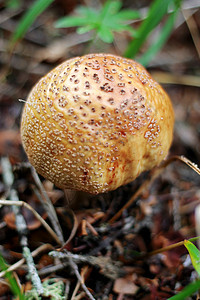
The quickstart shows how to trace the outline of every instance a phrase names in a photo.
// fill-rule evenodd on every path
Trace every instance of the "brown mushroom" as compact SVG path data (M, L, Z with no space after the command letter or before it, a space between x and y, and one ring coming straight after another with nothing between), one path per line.
M159 164L166 156L172 141L174 120L174 115L171 102L167 94L140 64L132 60L109 54L91 54L81 57L77 57L66 61L57 67L41 79L33 88L28 98L23 111L21 126L21 133L23 145L29 160L39 174L50 180L58 187L83 191L95 194L113 190L132 181L142 172L150 169Z

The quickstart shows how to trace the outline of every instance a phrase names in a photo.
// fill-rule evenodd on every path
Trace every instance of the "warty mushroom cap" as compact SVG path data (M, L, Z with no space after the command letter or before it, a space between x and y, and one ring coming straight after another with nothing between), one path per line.
M150 169L159 164L167 155L173 136L174 114L171 102L168 96L161 86L151 77L144 67L135 61L110 54L91 54L65 61L39 80L30 93L24 107L21 124L21 132L22 142L29 160L38 173L51 181L60 188L74 189L96 194L113 190L132 181L142 172Z

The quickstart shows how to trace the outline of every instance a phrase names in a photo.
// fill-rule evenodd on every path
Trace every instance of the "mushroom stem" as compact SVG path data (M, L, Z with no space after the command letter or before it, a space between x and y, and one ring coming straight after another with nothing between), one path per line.
M87 193L87 192L72 190L68 189L64 189L64 192L67 205L68 206L73 210L81 208L80 207L80 203L81 205L82 206L87 206L87 204L90 198L91 198L91 194Z

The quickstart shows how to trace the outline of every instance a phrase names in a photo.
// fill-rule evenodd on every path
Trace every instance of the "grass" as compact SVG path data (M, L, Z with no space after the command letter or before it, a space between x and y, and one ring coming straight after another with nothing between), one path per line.
M89 31L93 31L94 35L93 41L95 41L97 37L106 43L113 43L115 38L114 33L117 32L124 32L128 33L131 39L127 48L124 54L125 57L132 58L137 57L140 62L144 65L147 65L160 50L164 45L169 37L174 27L175 22L182 0L154 0L149 8L146 19L142 20L138 11L130 9L122 9L122 1L114 0L107 0L99 9L86 6L78 6L74 14L57 20L54 25L57 28L77 27L77 31L80 35ZM15 46L17 42L21 40L25 35L38 16L54 2L54 0L36 0L30 7L21 19L16 29L11 37L11 50ZM152 39L152 41L146 52L138 57L138 55L152 32L158 27L160 28L158 37L156 35L156 40ZM135 20L140 20L140 25L137 29L129 24Z
M25 296L23 295L19 286L12 272L6 272L5 274L5 278L8 280L11 290L14 295L18 297L19 300L25 300ZM3 257L0 252L0 266L1 270L6 271L7 269L8 268L6 263Z

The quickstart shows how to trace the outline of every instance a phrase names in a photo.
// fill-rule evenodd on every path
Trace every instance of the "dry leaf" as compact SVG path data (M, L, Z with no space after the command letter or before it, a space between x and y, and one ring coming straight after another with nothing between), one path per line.
M139 287L135 284L133 279L134 279L132 275L128 275L125 277L116 279L114 283L113 291L118 294L124 294L135 295L137 292L139 288Z

